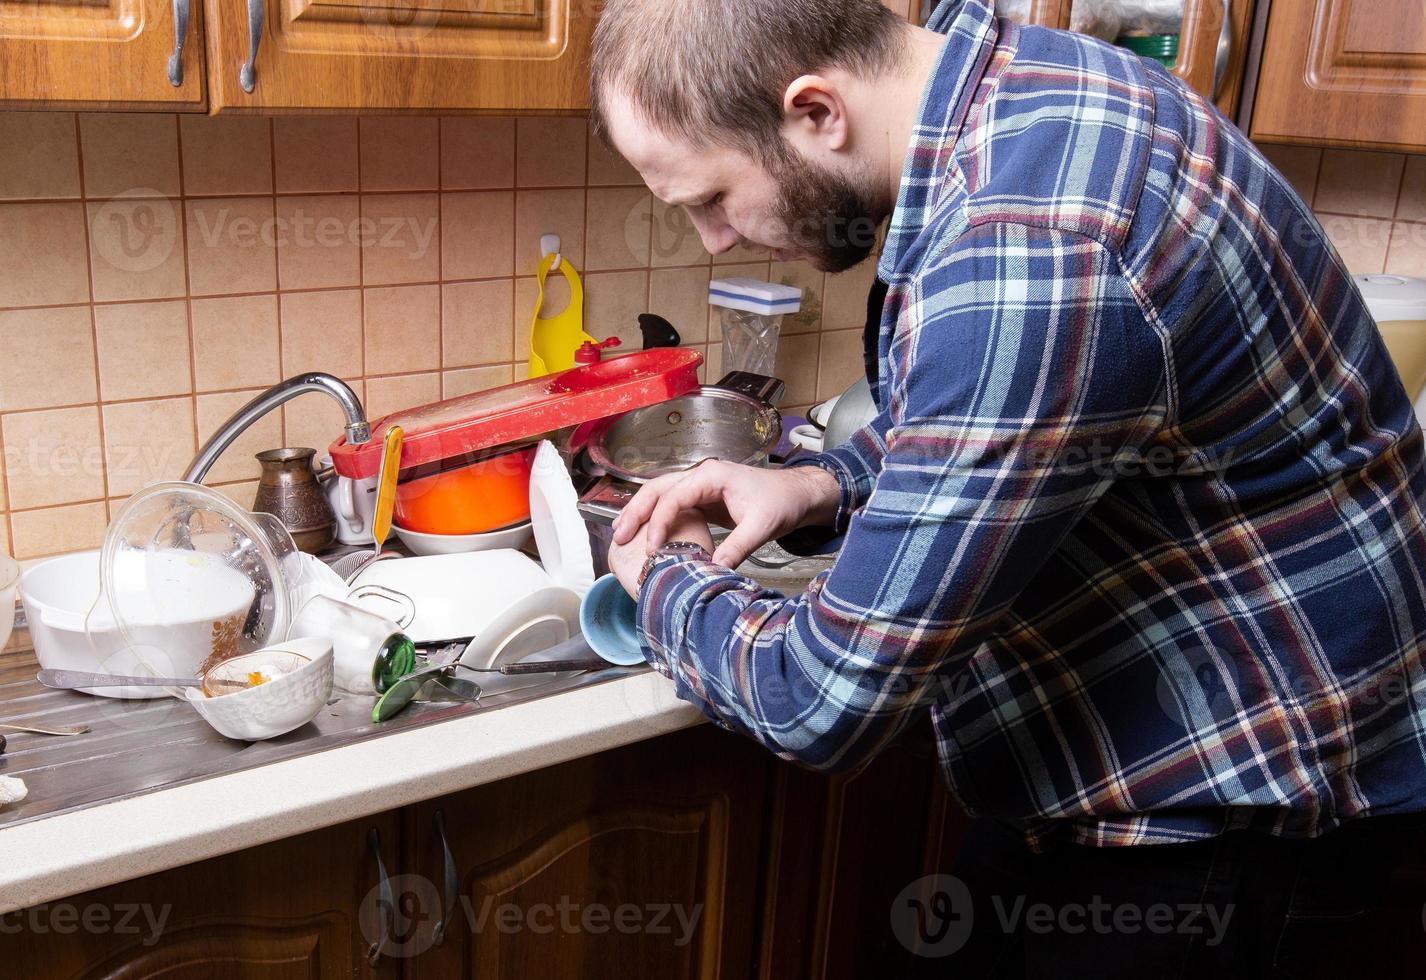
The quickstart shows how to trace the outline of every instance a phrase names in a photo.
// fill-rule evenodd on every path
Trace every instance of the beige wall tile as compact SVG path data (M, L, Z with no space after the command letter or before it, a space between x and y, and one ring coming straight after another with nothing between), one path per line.
M1405 220L1426 221L1426 155L1415 155L1407 158L1397 213L1398 218Z
M108 481L108 493L112 496L126 496L152 483L180 479L196 452L194 432L194 412L192 399L185 397L161 400L132 402L103 406L105 462Z
M5 415L2 421L6 474L10 508L21 509L104 498L105 490L98 408L91 406L46 410Z
M276 260L276 233L274 201L271 197L253 198L212 198L185 202L190 295L206 295L274 291L277 287Z
M513 187L515 170L515 118L447 117L441 119L441 186L442 190L500 189Z
M856 330L822 332L819 371L815 401L821 401L839 395L865 373L862 355L862 333Z
M79 114L79 125L85 192L88 198L104 198L122 195L177 196L180 192L178 142L178 125L175 113L107 113L103 114Z
M370 116L359 120L360 166L361 190L366 191L433 191L439 188L439 118L424 116Z
M95 307L101 396L106 400L145 398L189 393L192 386L189 351L188 306L182 301Z
M785 381L787 388L781 404L800 405L815 401L817 386L819 346L819 334L803 334L782 337L778 346L776 366L776 376Z
M358 190L358 125L356 117L332 116L311 116L307 117L274 117L273 124L276 188L279 193L305 193L335 191L349 192Z
M441 376L439 372L369 379L366 384L367 398L366 405L370 418L378 419L395 412L432 403L441 400Z
M441 314L440 287L436 285L371 288L364 290L365 369L367 377L438 369L440 365L440 346Z
M447 280L510 276L514 271L514 223L515 195L508 191L448 193L442 195L441 247L442 277Z
M75 116L70 112L0 112L0 199L45 199L76 198L80 196L80 187Z
M277 295L268 294L210 299L194 299L191 304L191 316L196 387L199 392L271 385L280 380L280 366Z
M782 334L811 332L820 329L823 315L823 298L826 275L805 261L794 262L771 262L769 272L769 281L799 287L803 293L801 310L796 314L784 316L782 323Z
M315 392L300 396L283 406L286 445L294 447L309 447L317 450L319 456L328 454L331 443L343 435L345 422L341 408L331 399ZM359 378L344 378L358 396L364 400L364 386Z
M280 297L282 375L287 378L304 371L319 370L345 378L360 378L362 374L362 298L359 290L339 290L304 293L287 293Z
M587 205L586 268L591 271L604 270L623 270L646 267L649 263L650 243L651 194L642 188L596 188L588 191Z
M179 120L184 194L209 196L271 193L273 189L271 129L270 118L262 116L223 116L181 115Z
M1397 222L1394 227L1388 258L1385 269L1386 272L1397 275L1426 278L1426 223Z
M106 301L168 298L185 295L185 258L183 249L180 205L176 200L154 199L117 199L100 204L90 203L87 207L90 241L90 262L95 300Z
M513 355L513 283L510 279L446 284L442 286L442 366L449 368L511 361Z
M257 479L260 473L260 466L254 457L257 453L275 448L283 448L282 415L274 411L261 418L240 436L218 459L205 482L210 484ZM199 443L205 443L226 421L240 407L259 393L261 389L250 390L197 395L196 403Z
M258 480L254 479L227 483L211 487L226 497L238 506L246 510L251 510L254 506Z
M95 401L97 394L92 322L89 306L0 312L0 398L0 410L34 409Z
M363 238L361 245L363 282L367 285L378 285L434 281L440 279L440 223L438 194L416 194L363 195L361 201Z
M107 523L107 511L103 501L77 505L11 513L14 556L19 559L35 558L75 551L97 548L102 541Z
M1313 204L1322 156L1322 149L1315 147L1307 147L1279 144L1263 144L1258 147L1274 167L1279 170L1309 207Z
M313 196L281 196L276 199L278 274L279 288L286 290L360 285L361 280L360 225L360 200L354 195L317 195Z
M1355 275L1380 273L1384 270L1391 233L1391 222L1375 219L1334 215L1320 216L1320 221L1329 238L1341 256L1349 272Z
M588 126L584 118L549 117L524 117L516 121L516 180L519 187L581 187L585 185Z
M530 190L517 192L515 223L515 270L518 275L534 275L541 260L540 239L543 234L559 234L562 239L561 254L569 257L578 270L584 268L585 204L585 190Z
M680 207L672 207L654 198L652 205L651 265L656 267L684 266L708 263L710 258L694 225L684 209Z
M1333 213L1389 218L1395 214L1405 160L1401 154L1381 153L1350 150L1328 149L1323 152L1322 164L1313 207L1319 211Z
M594 135L591 127L589 132L588 155L588 185L593 186L623 185L644 186L644 182L640 174L619 155L607 147Z
M500 364L479 367L444 371L442 375L442 399L449 399L506 385L514 382L511 364Z
M650 290L649 311L664 317L676 328L685 344L703 343L708 335L708 287L711 272L705 266L691 268L653 270L650 274Z
M645 271L593 273L585 277L585 330L598 341L614 335L620 338L623 350L639 350L642 344L642 336L637 320L640 314L648 311L649 272Z
M712 343L707 346L705 363L703 367L708 383L712 383L722 378L724 373L722 369L722 343Z
M9 554L13 554L10 539L8 514L0 511L0 553Z
M845 273L825 276L822 321L823 329L864 328L866 320L868 295L876 279L876 259L872 257Z
M84 236L84 214L82 205L61 203L33 204L0 204L0 243L4 243L4 271L0 275L0 307L61 304L88 301L89 293Z

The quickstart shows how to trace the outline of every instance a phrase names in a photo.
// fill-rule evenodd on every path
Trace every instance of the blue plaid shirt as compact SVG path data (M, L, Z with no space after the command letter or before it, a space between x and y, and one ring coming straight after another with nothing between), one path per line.
M943 55L926 92L879 273L891 285L879 338L881 416L846 444L813 459L840 481L845 545L833 569L798 597L784 597L709 562L675 557L655 564L639 602L647 659L716 722L751 736L784 758L827 770L861 765L912 722L933 724L947 781L968 812L1016 822L1035 848L1057 838L1100 846L1180 841L1246 827L1286 836L1315 836L1357 816L1419 810L1426 804L1426 669L1426 542L1422 430L1359 293L1307 207L1248 141L1199 96L1156 65L1089 38L998 21L981 0L952 3Z

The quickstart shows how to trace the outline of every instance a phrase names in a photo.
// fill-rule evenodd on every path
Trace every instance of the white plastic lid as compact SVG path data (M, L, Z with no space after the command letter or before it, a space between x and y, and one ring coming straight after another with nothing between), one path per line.
M1402 321L1426 321L1426 279L1384 274L1374 274L1354 277L1372 316L1379 323Z
M802 291L799 287L777 284L749 278L731 278L711 280L709 287L709 304L713 306L767 315L780 315L796 313L801 309Z

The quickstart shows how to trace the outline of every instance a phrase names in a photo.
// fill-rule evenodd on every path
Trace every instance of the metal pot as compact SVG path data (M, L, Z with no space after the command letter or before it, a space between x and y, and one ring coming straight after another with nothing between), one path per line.
M600 426L591 434L588 450L591 461L609 475L633 483L643 483L665 474L683 471L711 458L758 466L765 465L782 432L781 416L771 403L784 387L779 381L734 372L715 386L705 386L687 395L621 415Z

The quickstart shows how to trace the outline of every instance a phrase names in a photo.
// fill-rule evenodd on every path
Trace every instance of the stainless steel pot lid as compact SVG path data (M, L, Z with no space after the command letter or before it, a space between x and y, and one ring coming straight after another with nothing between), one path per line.
M663 475L683 471L711 458L751 465L763 465L781 437L781 418L776 409L747 395L722 388L704 386L696 392L622 415L600 426L591 436L587 451L593 463L610 475L639 484Z

